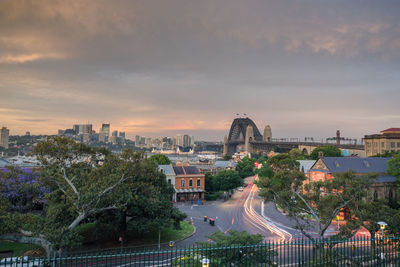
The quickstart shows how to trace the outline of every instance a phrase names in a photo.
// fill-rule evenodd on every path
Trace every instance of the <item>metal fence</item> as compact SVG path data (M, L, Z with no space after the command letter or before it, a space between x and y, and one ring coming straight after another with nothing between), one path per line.
M209 246L180 248L176 247L157 251L137 251L129 249L121 249L83 253L79 253L58 255L54 254L46 258L30 258L26 257L16 258L5 258L0 261L0 266L31 266L149 266L277 266L400 266L400 237L380 239L358 238L334 241L326 239L319 239L314 242L302 239L289 242L266 242L255 245L235 246L216 246L210 243Z

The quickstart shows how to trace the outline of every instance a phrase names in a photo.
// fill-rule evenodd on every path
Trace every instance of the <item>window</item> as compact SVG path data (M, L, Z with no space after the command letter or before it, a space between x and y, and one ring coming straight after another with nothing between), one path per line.
M168 183L171 184L171 179L168 179Z
M183 178L181 181L181 187L184 187L185 185L185 180Z
M391 148L394 148L395 146L395 142L391 142Z
M198 179L197 182L197 183L198 188L201 184L200 179Z
M400 148L400 142L398 142L397 145L398 148Z
M193 181L191 180L189 180L189 187L192 187L193 185Z
M376 190L375 189L374 196L374 200L377 200L378 196L378 194Z
M381 145L382 148L386 147L383 145L386 143L382 142Z
M368 142L366 143L367 147L371 147L371 143Z

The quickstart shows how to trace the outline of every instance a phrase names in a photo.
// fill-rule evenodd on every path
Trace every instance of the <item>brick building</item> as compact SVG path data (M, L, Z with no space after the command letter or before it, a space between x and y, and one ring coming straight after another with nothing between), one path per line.
M388 201L395 201L397 198L397 191L396 178L387 174L387 162L392 158L369 158L347 157L320 157L311 168L307 174L308 182L320 181L332 179L335 173L353 171L358 175L376 174L378 176L371 182L370 199L384 198Z
M373 156L377 154L382 154L387 151L390 152L396 152L400 151L400 128L390 128L385 130L381 131L381 134L365 135L364 138L366 156L368 157Z
M200 171L194 166L174 166L173 169L176 176L175 181L175 187L177 195L177 201L189 201L202 200L204 199L205 185L205 175L200 173Z

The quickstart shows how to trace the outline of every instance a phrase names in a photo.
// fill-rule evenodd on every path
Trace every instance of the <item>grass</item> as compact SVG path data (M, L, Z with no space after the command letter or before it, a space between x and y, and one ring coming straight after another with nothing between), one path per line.
M22 256L26 251L33 250L41 249L41 247L36 245L19 243L10 241L0 241L0 252L11 251L12 251L14 252L14 256Z
M164 228L161 232L161 242L167 242L181 239L190 235L194 232L194 228L191 224L186 221L182 221L180 225L181 225L181 229L178 230L173 228L172 226L167 228Z

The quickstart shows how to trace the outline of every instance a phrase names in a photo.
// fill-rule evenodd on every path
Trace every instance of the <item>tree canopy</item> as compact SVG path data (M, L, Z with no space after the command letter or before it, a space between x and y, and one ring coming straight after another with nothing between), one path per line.
M171 162L169 158L165 155L161 154L156 154L154 155L153 155L148 158L149 160L149 161L153 162L158 165L166 165L171 164Z
M273 200L288 213L288 215L296 221L297 227L305 236L314 242L314 238L308 233L312 226L307 218L308 216L314 219L319 237L323 237L325 232L332 221L343 208L362 198L369 187L371 177L357 176L353 172L337 173L334 178L330 180L305 183L306 179L303 173L297 170L279 170L272 175L265 176L261 176L257 184L260 188L260 195L267 200ZM306 216L303 220L300 218Z
M46 141L39 143L33 152L41 162L41 182L52 190L46 194L46 205L45 216L38 219L44 221L34 227L30 227L30 236L41 239L42 245L51 246L58 248L66 247L80 243L75 229L79 224L88 220L100 221L105 218L102 222L109 224L111 228L118 228L125 233L128 221L135 225L146 227L153 225L160 227L171 224L183 219L185 215L179 212L170 202L173 191L171 187L167 182L164 174L159 172L155 164L146 159L142 153L127 150L120 154L113 154L104 149L93 149L70 139L61 137L49 137ZM25 225L16 223L10 231L27 230ZM117 216L120 218L119 223L115 225ZM18 240L18 236L14 235L14 240Z
M238 187L242 185L243 184L243 180L238 173L238 172L231 170L224 170L222 171L221 171L213 177L212 183L213 185L213 189L217 191L228 191Z
M394 154L392 159L388 161L387 170L389 174L395 176L397 179L399 195L400 193L400 152Z
M340 149L334 146L325 146L321 147L318 147L314 149L310 155L310 158L314 160L317 160L319 156L319 152L323 152L323 156L326 157L341 157L342 155Z
M240 177L244 178L255 175L254 170L254 164L255 160L251 158L247 157L245 157L239 161L236 166L236 171L239 173Z

